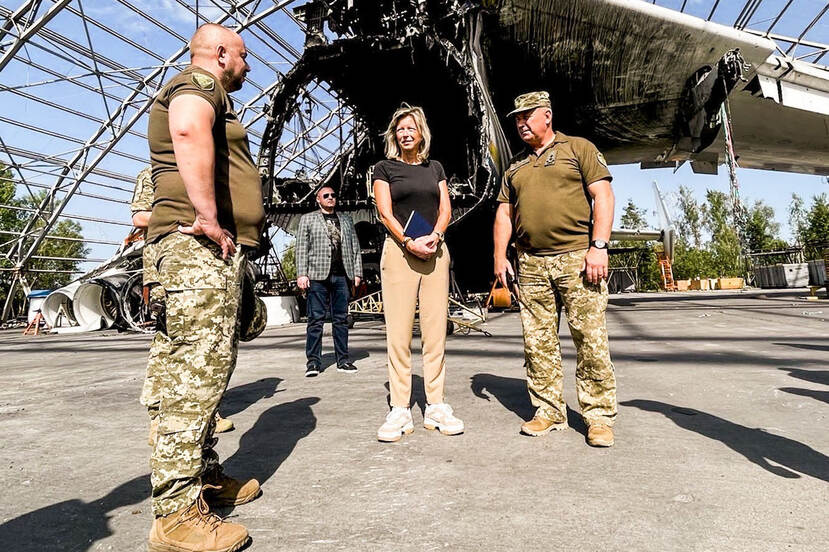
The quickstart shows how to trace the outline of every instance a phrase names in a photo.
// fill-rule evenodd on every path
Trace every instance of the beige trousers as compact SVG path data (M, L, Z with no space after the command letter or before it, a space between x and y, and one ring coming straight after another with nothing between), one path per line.
M445 244L441 245L436 255L428 261L424 261L407 252L393 238L386 238L381 259L381 281L384 313L386 325L390 395L390 406L406 408L410 406L412 381L411 370L412 363L411 344L416 306L419 301L424 383L427 402L433 404L444 402L445 349L448 307L449 274L450 256Z

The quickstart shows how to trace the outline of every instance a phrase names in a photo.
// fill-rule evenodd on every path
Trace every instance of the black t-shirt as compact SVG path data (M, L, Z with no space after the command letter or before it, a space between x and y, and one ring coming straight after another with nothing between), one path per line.
M323 213L324 218L326 223L326 227L331 245L331 264L330 275L335 276L342 276L346 274L343 263L342 252L342 236L339 218L336 213L328 214Z
M440 200L439 182L446 179L444 169L438 161L429 160L417 165L411 165L398 160L387 159L379 162L374 166L373 179L385 181L389 184L394 216L404 228L412 211L416 210L424 219L434 226L437 222Z

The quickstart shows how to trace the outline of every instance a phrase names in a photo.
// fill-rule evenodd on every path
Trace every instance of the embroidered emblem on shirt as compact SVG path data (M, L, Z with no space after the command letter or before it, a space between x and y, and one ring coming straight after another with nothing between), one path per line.
M544 165L545 167L552 166L555 164L556 158L556 152L555 150L551 150L548 155L545 161Z
M192 73L192 79L193 83L197 85L201 89L207 91L211 91L214 89L215 83L214 79L206 75L199 73Z
M596 153L598 162L602 165L607 168L609 166L608 165L602 153L598 152Z

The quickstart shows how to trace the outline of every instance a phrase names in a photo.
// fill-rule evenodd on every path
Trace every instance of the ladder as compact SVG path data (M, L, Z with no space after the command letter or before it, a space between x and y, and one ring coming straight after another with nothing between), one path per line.
M23 331L22 335L26 336L29 335L39 335L40 327L42 322L45 324L44 318L40 309L38 309L35 315L32 320ZM48 324L46 324L46 328L48 329Z
M665 291L677 291L677 286L673 277L671 261L664 252L658 252L657 256L659 263L660 271L662 282L662 286Z

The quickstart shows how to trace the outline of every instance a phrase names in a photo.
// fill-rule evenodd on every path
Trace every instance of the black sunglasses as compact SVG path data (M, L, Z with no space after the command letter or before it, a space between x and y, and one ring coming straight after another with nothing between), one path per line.
M335 193L324 193L326 194L322 194L322 198L326 199L331 198L337 198L337 194Z

